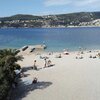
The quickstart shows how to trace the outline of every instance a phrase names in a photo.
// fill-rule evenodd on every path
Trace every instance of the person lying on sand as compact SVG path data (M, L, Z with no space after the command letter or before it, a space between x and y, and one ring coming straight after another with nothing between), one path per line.
M57 55L54 57L58 58L62 58L61 54Z

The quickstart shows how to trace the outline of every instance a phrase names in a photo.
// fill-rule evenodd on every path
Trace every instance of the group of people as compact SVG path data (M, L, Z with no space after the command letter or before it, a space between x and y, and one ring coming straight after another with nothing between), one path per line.
M47 58L44 58L44 69L46 67L50 67L51 65L51 60L48 60L47 62ZM34 64L33 67L36 71L37 69L37 67L36 62L38 61L34 60ZM38 78L34 77L32 83L32 84L36 84L37 83L37 79Z
M44 69L46 67L50 67L52 64L51 60L47 60L47 58L44 58ZM36 62L38 61L34 60L34 62L33 69L36 70L37 70L37 67Z
M44 61L45 61L44 68L46 67L50 67L51 65L51 60L46 61L48 60L45 58Z

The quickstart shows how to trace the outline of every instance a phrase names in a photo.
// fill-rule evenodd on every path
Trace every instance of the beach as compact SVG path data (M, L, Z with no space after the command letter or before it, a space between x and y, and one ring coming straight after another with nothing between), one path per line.
M49 55L48 53L43 52L40 54L28 54L22 56L24 57L23 61L19 61L18 64L20 64L23 69L25 69L23 73L24 73L24 77L21 78L20 77L18 85L19 84L13 92L12 99L13 100L100 100L100 60L98 56L97 55L99 51L95 50L90 52L86 51L82 52L82 54L81 55L78 51L76 52L69 52L69 54L67 55L65 55L61 52L54 53ZM40 56L49 58L46 60L51 60L52 64L54 64L55 65L44 68L44 63L45 63L44 59L40 58ZM36 62L37 70L34 70L30 68L34 65L34 60L36 60ZM35 76L38 80L36 84L32 84L33 79ZM57 58L57 54L58 55L61 54L61 58Z

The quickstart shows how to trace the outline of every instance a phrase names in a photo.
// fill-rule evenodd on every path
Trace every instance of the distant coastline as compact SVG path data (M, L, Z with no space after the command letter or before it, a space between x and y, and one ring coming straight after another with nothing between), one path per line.
M10 28L8 27L13 28L59 28L74 27L100 27L100 12L79 12L81 13L76 13L66 14L52 15L40 16L26 15L20 14L9 17L4 17L0 18L0 28Z

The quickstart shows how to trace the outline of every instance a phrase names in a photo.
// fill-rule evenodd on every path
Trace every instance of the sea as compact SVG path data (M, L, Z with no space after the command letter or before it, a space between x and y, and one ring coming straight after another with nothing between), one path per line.
M53 51L57 52L62 51L65 49L72 51L76 51L80 49L81 48L85 50L98 49L100 49L100 27L77 27L73 28L75 27L71 28L4 28L0 29L0 49L9 48L14 48L18 49L26 45L32 45L45 44L47 47L46 51Z

